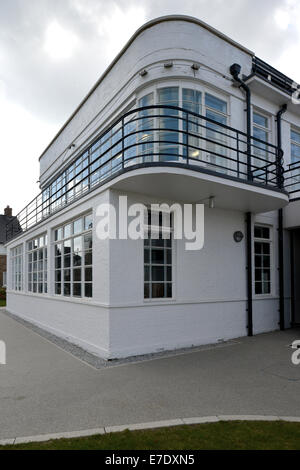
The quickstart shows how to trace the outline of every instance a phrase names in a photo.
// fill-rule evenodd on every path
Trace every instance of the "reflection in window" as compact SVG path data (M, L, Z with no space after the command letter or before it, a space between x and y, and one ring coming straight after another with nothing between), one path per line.
M153 153L154 143L153 145L154 135L153 130L154 126L153 109L146 109L139 112L138 129L138 144L139 142L138 151L139 155L145 156L142 161L145 162L153 161ZM140 108L153 105L154 101L154 95L155 94L151 93L139 99L138 106Z
M159 145L160 161L173 161L178 159L179 151L179 136L178 129L179 131L178 109L160 109L160 115L165 117L160 117L159 122L159 128L164 130L159 131L159 139L160 143ZM166 88L162 88L158 90L158 104L161 105L179 107L179 87L168 87Z
M268 158L267 145L269 138L269 127L268 118L254 111L253 116L253 136L252 153L256 158L252 158L252 166L256 168L254 168L254 176L258 179L262 179L262 170L259 170L259 168L264 167Z
M225 146L227 142L226 130L221 126L218 123L225 125L227 124L227 103L224 101L206 92L205 97L206 117L212 121L206 121L206 138L209 139L206 146L208 153L208 160L211 165L213 170L224 173L227 173L228 162L226 158L227 154L227 150Z
M187 115L183 115L183 131L189 131L189 137L185 133L183 136L183 144L189 144L189 157L195 159L201 159L200 150L200 140L196 136L201 134L201 126L200 128L201 121L199 118L190 114L185 114ZM185 110L190 111L197 114L201 114L201 101L202 97L201 92L191 89L183 88L182 93L182 106ZM183 155L187 157L187 150L185 146L183 149Z
M294 131L296 130L291 130L291 162L293 165L291 166L292 172L292 180L289 180L289 184L291 184L292 185L288 188L292 191L300 191L300 132Z
M89 214L61 227L57 228L54 233L54 272L55 294L60 295L78 297L92 297L92 255L93 251L92 234L92 214Z

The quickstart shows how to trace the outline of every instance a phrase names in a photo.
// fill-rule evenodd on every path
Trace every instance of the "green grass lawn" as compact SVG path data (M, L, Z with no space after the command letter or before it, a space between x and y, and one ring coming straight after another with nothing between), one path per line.
M1 299L0 300L0 307L5 307L6 305L6 301Z
M39 450L74 450L78 449L93 450L200 450L204 449L223 450L238 450L242 449L257 450L277 449L294 450L300 450L300 423L292 423L280 421L272 422L247 422L236 421L232 422L221 422L188 426L182 426L141 431L127 431L81 438L53 440L42 443L33 443L11 446L0 447L0 450L12 449Z

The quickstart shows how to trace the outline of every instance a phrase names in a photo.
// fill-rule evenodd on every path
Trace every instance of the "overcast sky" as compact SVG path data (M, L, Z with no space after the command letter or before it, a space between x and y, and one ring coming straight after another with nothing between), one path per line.
M265 60L300 84L300 0L96 0L0 0L0 133L1 139L0 156L1 160L0 199L0 214L8 203L17 214L40 191L37 182L39 175L38 157L69 116L132 34L145 22L155 17L170 14L185 14L194 16L208 23L255 52L257 56Z

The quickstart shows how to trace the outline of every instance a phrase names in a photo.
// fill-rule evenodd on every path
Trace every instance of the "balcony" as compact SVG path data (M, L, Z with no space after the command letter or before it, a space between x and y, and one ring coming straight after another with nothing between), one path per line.
M290 197L290 201L292 201L300 198L300 161L290 164L284 173L284 185L287 192L289 193Z
M214 194L220 207L240 210L261 212L276 209L287 204L288 196L283 187L283 170L279 162L281 155L276 146L250 136L245 133L209 118L178 107L161 105L138 108L123 115L108 129L99 136L45 189L17 215L18 224L7 224L7 241L25 232L100 186L107 184L118 189L135 191L159 197L197 202Z

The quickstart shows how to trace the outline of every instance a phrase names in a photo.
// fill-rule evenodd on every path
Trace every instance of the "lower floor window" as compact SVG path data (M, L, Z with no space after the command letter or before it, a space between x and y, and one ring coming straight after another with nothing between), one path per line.
M271 294L271 241L270 228L262 226L255 226L254 231L254 245L255 267L255 294L259 295L264 294Z
M54 233L55 244L54 247L54 270L55 294L70 297L92 297L93 293L93 278L92 259L93 255L92 228L92 219L91 215L87 215L56 229Z
M11 250L11 271L12 275L11 280L11 286L13 290L15 290L19 291L23 290L23 246L21 245Z
M47 293L47 235L43 235L33 240L29 241L27 246L28 252L28 291L35 293Z
M151 226L151 216L149 211L148 216L148 238L145 238L144 243L144 298L147 299L170 298L173 296L172 273L172 234L171 227L167 227L169 238L163 238L164 228L162 222L162 213L159 213L158 220L159 218L158 226ZM151 237L151 233L156 232L155 238Z

